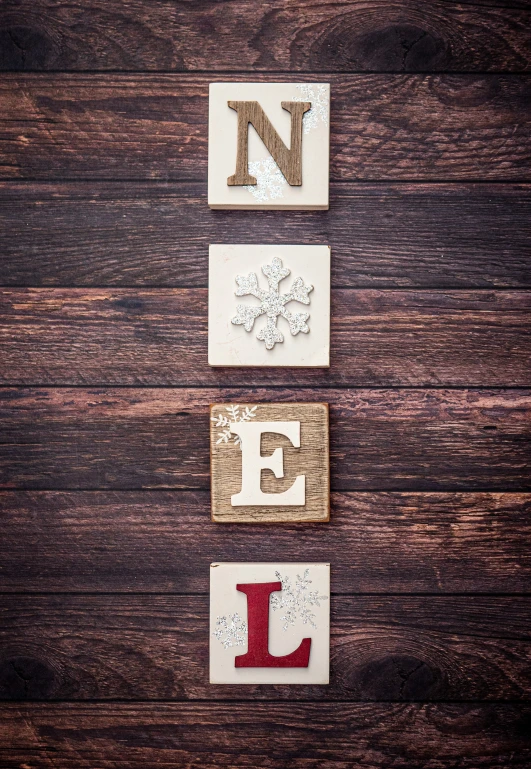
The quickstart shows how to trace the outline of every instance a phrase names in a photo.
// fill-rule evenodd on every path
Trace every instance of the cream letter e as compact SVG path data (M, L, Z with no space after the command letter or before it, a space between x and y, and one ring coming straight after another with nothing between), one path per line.
M236 434L241 438L242 460L242 484L241 491L231 497L231 506L303 506L305 502L305 475L298 476L292 486L284 492L276 493L264 493L261 489L261 469L270 469L278 479L284 477L283 458L283 450L279 447L268 457L262 457L261 452L261 437L263 433L274 433L286 436L296 448L300 448L300 421L283 422L282 421L253 423L249 422L230 423L230 432Z

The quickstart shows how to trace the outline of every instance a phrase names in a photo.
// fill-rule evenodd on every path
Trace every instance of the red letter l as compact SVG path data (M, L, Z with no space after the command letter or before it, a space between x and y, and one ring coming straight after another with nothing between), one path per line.
M281 590L282 586L281 582L270 582L270 583L236 584L237 590L247 595L248 617L248 651L244 654L235 657L235 668L249 668L253 667L270 668L308 668L311 644L311 638L304 638L298 648L292 653L282 656L274 656L269 653L269 600L271 593Z

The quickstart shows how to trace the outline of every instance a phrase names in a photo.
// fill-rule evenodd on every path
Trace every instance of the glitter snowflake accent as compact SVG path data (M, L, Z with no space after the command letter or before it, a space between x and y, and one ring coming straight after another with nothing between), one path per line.
M257 179L256 185L245 185L244 189L251 193L259 203L266 203L284 197L284 188L287 182L278 165L270 155L264 159L248 162L248 172ZM303 133L307 134L321 123L328 126L329 106L328 86L321 84L311 84L303 83L296 86L300 93L292 97L292 101L298 101L311 102L311 108L303 115Z
M269 289L265 291L259 287L257 276L254 272L247 275L236 275L236 282L238 287L235 292L236 296L252 295L261 301L261 305L237 305L237 315L231 319L234 325L243 325L246 331L251 332L256 318L262 315L267 315L267 325L257 333L257 340L264 341L267 350L273 349L275 344L284 342L284 336L277 327L277 319L280 315L288 321L290 332L294 336L301 332L307 334L310 330L306 322L310 316L308 312L297 312L293 313L286 309L286 305L293 300L305 304L310 304L310 299L308 295L313 289L312 285L305 285L303 279L299 277L295 279L288 293L280 294L279 283L290 274L290 270L282 266L281 258L274 257L271 264L262 266L262 273L267 277Z
M301 94L292 97L292 101L298 101L311 102L311 108L303 115L303 131L306 135L321 122L326 126L328 125L329 105L328 89L326 85L320 84L310 84L304 83L296 86Z
M307 587L313 583L309 578L309 568L304 571L303 576L297 575L294 587L289 577L284 577L277 571L275 575L282 585L281 591L272 594L270 598L270 605L273 611L285 610L280 619L283 623L282 628L285 632L299 620L304 624L308 624L317 630L316 617L311 607L320 607L320 602L328 600L328 596L318 595L318 591L310 591ZM241 619L239 613L227 616L218 616L216 620L216 630L211 634L222 643L225 649L235 646L242 646L247 642L248 628L247 623Z
M295 586L292 586L290 578L282 575L278 572L275 573L277 578L282 584L282 590L271 595L270 604L273 611L284 610L284 614L279 618L284 621L283 630L287 631L289 626L294 626L297 619L301 620L303 624L310 624L313 628L317 628L315 621L316 617L310 607L320 606L320 601L328 600L328 596L320 596L317 591L309 591L308 586L313 582L309 578L309 569L305 569L303 576L297 575Z
M224 429L218 435L218 439L215 444L226 443L230 441L232 434L230 430L230 424L237 422L247 422L256 417L256 406L250 407L245 407L242 412L239 405L230 405L225 408L229 416L221 413L216 417L211 417L211 421L215 422L215 426ZM241 437L235 434L233 442L241 447Z
M271 156L263 160L253 161L248 164L248 169L250 174L255 177L257 181L255 185L245 185L243 188L252 193L258 202L263 203L281 198L284 196L283 188L287 183L285 178L277 164Z
M247 634L248 630L246 622L242 620L238 613L227 616L218 616L216 620L216 625L217 629L212 634L216 639L220 641L225 649L237 646L244 646L247 640Z

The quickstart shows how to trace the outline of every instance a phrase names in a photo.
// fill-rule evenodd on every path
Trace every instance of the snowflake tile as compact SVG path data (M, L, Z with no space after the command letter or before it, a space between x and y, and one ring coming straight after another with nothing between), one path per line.
M326 246L314 246L230 245L210 245L209 272L209 311L208 348L209 364L213 366L260 366L329 367L330 329L330 248Z
M266 209L329 209L329 135L330 85L326 83L233 83L210 83L209 99L208 178L208 205L213 208ZM260 136L251 124L247 128L248 150L247 170L257 183L234 186L228 185L228 179L235 174L238 132L238 115L234 108L229 107L228 102L257 102L288 150L292 145L290 112L282 107L282 102L307 102L312 106L302 115L301 148L302 184L290 185Z
M210 682L217 684L328 684L330 651L330 565L325 563L213 563L210 568ZM261 640L271 658L265 661L254 659L245 665L241 665L241 658L252 651L256 639L256 608L250 612L251 593L261 587L266 592L261 615L264 619L267 637ZM296 666L279 666L277 660L291 654L305 644L308 652L307 658Z

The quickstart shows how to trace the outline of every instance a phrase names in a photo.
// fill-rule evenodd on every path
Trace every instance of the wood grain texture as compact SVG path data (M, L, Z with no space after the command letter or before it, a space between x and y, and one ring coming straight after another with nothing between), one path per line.
M0 723L0 759L5 769L20 769L25 764L33 769L50 769L52 757L54 769L79 769L80 765L109 769L129 769L154 765L173 768L199 765L204 769L305 769L380 769L394 765L401 769L453 768L466 769L524 769L531 760L528 735L531 718L531 706L521 704L372 704L308 703L256 703L250 708L249 703L123 704L118 703L5 705Z
M531 288L529 245L531 238L531 189L530 185L469 184L458 185L380 184L334 184L331 189L332 208L327 212L272 212L210 211L202 185L198 183L34 183L0 182L0 284L26 286L112 286L207 287L208 243L246 243L250 241L249 226L252 219L252 242L299 244L327 243L333 245L332 280L333 287L418 288Z
M209 633L208 596L0 596L0 700L149 700L228 699L390 701L476 701L529 699L531 692L531 597L372 597L332 596L331 608L330 685L209 685L208 680Z
M254 403L240 403L240 415L247 408L252 415L245 421L266 422L299 422L300 445L295 448L292 442L285 436L264 431L259 440L260 451L263 456L271 456L279 447L282 452L282 477L276 477L271 470L259 473L259 489L266 494L278 494L287 490L299 476L304 476L304 504L292 506L242 505L232 506L232 497L243 491L242 475L243 471L242 448L233 442L237 435L232 434L227 440L222 436L219 417L236 422L240 420L230 418L227 412L232 404L212 404L210 411L210 416L211 520L218 523L265 523L328 522L330 517L330 473L329 414L328 403L274 403L270 401L258 405ZM252 462L252 456L245 461Z
M1 536L0 541L0 591L7 592L208 593L209 563L216 561L291 561L296 553L316 563L332 559L333 593L504 593L527 592L531 576L531 560L529 554L531 495L508 493L336 493L332 495L332 520L328 526L295 524L272 527L227 525L222 527L209 523L210 501L209 491L81 492L32 492L0 491Z
M220 385L241 385L242 370L207 366L207 289L38 289L4 289L0 291L0 315L2 351L0 362L0 383L9 384ZM297 385L388 386L528 386L531 382L531 292L334 290L331 297L331 369L296 369ZM252 384L293 385L294 371L282 368L253 369ZM285 343L296 344L296 338Z
M219 71L319 70L427 71L530 70L531 15L527 2L491 2L480 0L470 3L412 0L392 3L387 0L371 0L328 4L274 0L258 3L234 0L220 4L202 0L191 3L162 0L147 3L142 0L115 0L111 6L104 0L3 0L0 16L0 68L15 70L198 70L215 68Z
M0 9L0 69L43 71L2 77L0 85L0 283L13 287L3 304L0 383L45 386L0 388L0 485L0 594L0 698L66 702L0 704L0 766L4 769L130 769L152 767L232 769L524 769L531 764L529 553L531 389L530 380L529 289L530 112L531 8L524 0L399 0L226 2L157 0L3 0ZM331 209L330 213L209 212L206 199L208 83L215 79L252 79L332 82ZM253 372L250 376L206 367L207 242L272 241L287 243L329 243L334 249L333 359L330 372ZM332 684L328 687L214 687L208 685L208 564L214 560L294 560L294 548L314 560L332 561ZM267 527L209 523L208 403L221 401L298 400L331 402L332 523Z
M249 174L248 142L249 124L251 124L264 144L281 171L290 186L302 186L302 121L304 113L311 109L311 102L300 102L282 101L281 106L291 114L290 146L289 150L258 101L227 101L228 106L237 112L238 117L236 166L235 173L227 179L227 186L257 185L257 178Z
M217 77L211 75L4 75L0 83L0 131L3 139L0 160L0 178L53 180L78 179L125 179L205 180L207 167L207 129L208 83ZM331 84L332 110L330 176L331 180L449 180L527 181L531 179L530 79L523 75L425 75L326 75ZM263 82L278 81L278 76L263 75ZM223 79L242 81L242 77L223 75ZM303 78L310 82L319 79L315 73Z
M273 397L284 402L316 401L323 391L297 388L289 389L153 389L143 388L81 389L73 388L1 389L0 430L3 436L0 451L1 484L5 488L50 489L119 489L168 488L208 489L209 483L209 404L215 401L240 402L259 402ZM527 390L418 390L330 389L325 392L330 406L331 490L490 491L531 491L529 480L531 393Z

